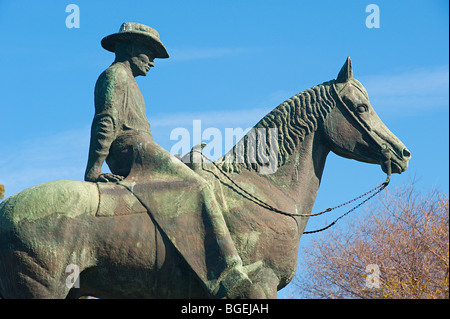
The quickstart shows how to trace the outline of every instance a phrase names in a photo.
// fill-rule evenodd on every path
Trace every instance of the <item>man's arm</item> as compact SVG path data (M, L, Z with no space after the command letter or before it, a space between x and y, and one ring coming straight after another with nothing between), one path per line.
M90 146L88 162L85 174L85 180L93 182L117 182L123 179L124 177L108 173L101 173L102 166L108 155L110 147L115 137L115 126L114 121L110 115L101 115L95 117L92 125Z
M99 78L96 84L95 91L95 106L96 110L92 125L89 156L85 174L85 180L93 182L116 182L122 180L122 176L101 172L102 166L108 155L111 145L116 137L116 131L118 124L119 111L123 106L123 96L126 91L126 77L122 76L116 69L112 70L108 69Z

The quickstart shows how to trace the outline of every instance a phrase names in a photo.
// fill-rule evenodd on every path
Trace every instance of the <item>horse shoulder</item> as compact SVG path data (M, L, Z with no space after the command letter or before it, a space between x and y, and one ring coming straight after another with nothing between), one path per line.
M93 215L97 212L99 200L99 195L97 187L95 183L79 181L59 180L41 184L34 186L12 196L3 202L0 206L0 220L4 222L8 221L13 224L16 225L23 221L35 221L55 214L62 215L69 218L75 218L81 215Z

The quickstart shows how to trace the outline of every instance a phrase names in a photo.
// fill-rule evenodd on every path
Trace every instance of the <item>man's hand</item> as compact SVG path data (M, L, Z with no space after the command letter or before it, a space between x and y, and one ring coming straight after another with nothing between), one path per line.
M101 173L97 179L98 182L111 182L115 183L120 181L124 179L124 177L122 176L109 173Z
M88 179L85 179L92 182L111 182L116 183L123 180L125 178L122 176L109 173L101 173L97 176L93 176Z

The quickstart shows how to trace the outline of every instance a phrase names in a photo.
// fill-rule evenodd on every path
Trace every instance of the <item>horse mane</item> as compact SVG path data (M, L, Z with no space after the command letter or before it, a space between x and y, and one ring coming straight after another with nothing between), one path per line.
M332 88L333 81L328 81L310 88L295 95L283 102L264 117L252 128L255 129L277 129L278 135L278 167L284 165L300 143L304 140L307 135L316 131L319 123L323 122L329 112L333 109L336 104L337 97L335 92ZM238 173L244 168L253 171L259 171L260 166L264 164L259 161L249 160L255 152L256 143L252 142L252 138L248 138L253 129L248 134L243 137L228 153L217 161L225 171ZM270 154L270 143L267 143L268 138L267 135L264 147L267 154ZM257 133L255 138L261 140ZM242 151L237 151L238 146Z

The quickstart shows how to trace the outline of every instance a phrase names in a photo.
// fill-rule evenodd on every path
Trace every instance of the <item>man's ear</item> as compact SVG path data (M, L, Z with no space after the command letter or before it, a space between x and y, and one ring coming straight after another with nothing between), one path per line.
M134 56L135 48L133 43L131 42L127 42L125 48L126 53L129 57L133 57Z
M116 59L116 61L123 61L128 59L133 56L132 55L134 50L132 47L132 43L126 42L118 42L115 47Z

